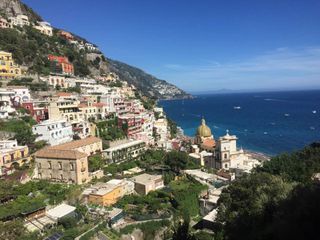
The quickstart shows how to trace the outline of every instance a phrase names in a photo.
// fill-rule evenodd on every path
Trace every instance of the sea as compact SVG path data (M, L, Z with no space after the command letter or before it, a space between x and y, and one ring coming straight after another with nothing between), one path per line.
M158 102L164 109L168 117L175 121L184 131L185 135L190 136L194 136L203 116L206 120L206 124L210 127L215 139L226 134L226 130L238 137L237 145L245 149L266 154L272 156L282 153L296 151L313 142L320 140L320 90L311 90L309 91L260 92L252 93L231 93L200 95L196 95L194 99L182 100L165 100Z

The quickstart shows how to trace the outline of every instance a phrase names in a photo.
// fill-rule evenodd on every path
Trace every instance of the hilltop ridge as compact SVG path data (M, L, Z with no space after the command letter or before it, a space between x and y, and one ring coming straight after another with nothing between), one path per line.
M12 52L14 58L17 62L26 66L31 74L49 75L50 71L50 64L47 59L48 54L53 54L67 56L69 60L75 66L75 74L79 76L89 76L93 77L114 72L123 80L136 87L142 94L152 98L159 99L192 98L192 96L176 86L149 74L138 68L106 57L98 48L94 51L85 51L76 49L74 45L62 38L57 34L61 29L53 27L53 36L47 36L42 34L30 26L26 26L20 29L2 29L0 32L0 50ZM42 17L25 4L19 0L0 0L0 15L5 18L16 16L22 14L28 16L31 24L35 24L39 21L45 21ZM92 43L76 34L72 33L76 41L91 44L96 48L96 44ZM65 30L71 33L67 28Z

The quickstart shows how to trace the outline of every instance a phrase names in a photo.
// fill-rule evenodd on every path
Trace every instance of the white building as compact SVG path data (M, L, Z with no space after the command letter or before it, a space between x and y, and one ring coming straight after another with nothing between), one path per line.
M62 218L68 217L72 217L76 215L75 214L76 207L71 206L66 204L61 204L47 211L47 216L56 221L57 221Z
M7 90L13 91L15 93L13 99L14 102L20 104L24 102L29 102L31 99L31 97L29 89L27 87L19 86L11 86L7 88L9 89Z
M145 149L145 142L138 140L118 140L120 141L115 141L110 143L110 148L103 150L103 155L107 160L110 163L114 163L131 160L137 159L144 153Z
M166 148L169 135L167 119L161 118L154 122L154 129L155 141L155 145L160 148Z
M221 163L221 168L227 170L235 170L238 176L243 172L250 172L252 168L253 168L261 164L258 160L254 159L250 154L246 154L242 148L237 150L237 137L234 135L229 135L228 129L226 135L219 138L217 142L216 151L216 160Z
M164 187L164 182L162 176L163 175L152 175L145 173L140 175L139 175L132 178L130 179L134 182L135 186L135 191L140 194L143 195L147 195L150 191L154 191L160 189Z
M50 74L49 77L41 79L45 81L49 84L49 85L54 87L59 86L62 88L66 88L75 87L76 85L75 80L77 79L73 78L68 78L63 75L55 74Z
M32 130L34 134L38 136L36 140L36 141L40 141L42 140L47 142L52 146L72 141L73 139L73 133L71 124L68 123L64 120L46 120L32 127Z
M50 23L46 22L37 22L38 25L35 25L34 28L41 32L41 33L46 35L49 36L53 36L53 28L52 28Z
M81 88L81 91L87 93L95 93L96 87L97 87L96 83L97 83L95 79L81 78L77 78L73 81L75 81L75 85Z
M157 114L159 118L163 118L165 115L164 116L164 111L162 107L156 107L153 109L156 114Z
M14 108L13 107L12 100L15 95L15 92L11 90L5 89L1 88L3 89L0 89L0 119L4 119L9 117L9 115L14 113L16 112Z
M97 48L97 47L90 43L85 43L85 48L89 51L95 52L100 50Z
M18 15L14 17L9 17L9 20L13 26L17 26L21 27L25 26L29 26L30 24L28 16L24 15L20 14L22 15Z

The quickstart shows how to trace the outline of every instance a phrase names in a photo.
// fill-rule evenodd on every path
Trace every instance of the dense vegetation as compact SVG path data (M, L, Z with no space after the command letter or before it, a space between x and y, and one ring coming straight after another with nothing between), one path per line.
M46 206L46 204L57 204L61 202L67 198L72 198L72 192L79 188L75 185L69 186L61 184L51 184L45 181L36 181L38 182L31 181L25 184L20 184L15 182L2 180L0 183L0 202L2 203L0 206L0 220L10 219L23 216L21 214L33 211L42 207Z
M312 176L316 173L320 172L320 144L315 143L307 147L300 151L290 154L286 154L275 157L258 169L255 173L248 175L233 183L223 192L219 201L219 212L218 219L223 225L218 235L226 239L310 239L318 234L317 228L320 223L318 216L320 209L320 187L319 182L312 181Z
M127 227L121 229L120 232L122 234L127 234L132 233L134 229L140 229L143 233L143 237L145 240L154 239L155 239L156 233L163 228L166 227L170 226L170 221L168 220L163 220L159 221L156 221L145 223L136 224L127 226Z
M97 128L99 132L99 137L103 139L104 140L110 141L113 140L122 139L126 137L124 130L125 129L120 129L118 126L118 119L116 118L113 119L104 121L97 122Z
M84 51L77 51L74 46L70 44L64 39L55 34L51 37L42 34L31 27L25 27L19 30L15 29L1 29L0 34L0 48L5 51L12 52L16 63L29 66L29 72L47 75L50 73L51 67L50 63L47 57L49 54L65 56L74 64L75 73L76 75L85 76L91 74L88 67L91 63L86 60L86 55Z
M30 78L23 78L19 79L14 79L9 82L8 85L9 86L13 85L14 86L22 86L27 87L32 91L48 91L49 89L49 85L45 82L40 82L42 81L36 82L32 80L34 79Z
M18 142L19 144L24 145L30 145L34 143L35 137L32 132L32 126L36 123L35 120L28 116L24 116L21 120L16 119L8 121L0 121L0 127L1 131L15 132L15 138Z

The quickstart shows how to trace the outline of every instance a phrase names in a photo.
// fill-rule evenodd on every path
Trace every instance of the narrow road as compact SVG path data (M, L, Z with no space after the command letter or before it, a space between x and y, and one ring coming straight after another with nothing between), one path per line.
M173 216L172 215L168 218L152 219L140 221L137 221L128 223L124 223L115 227L114 229L118 231L119 230L127 226L138 224L150 222L154 222L154 221L156 222L164 220L170 220L168 221L172 220Z
M95 229L101 224L103 223L101 222L99 222L99 223L90 229L83 233L74 239L76 240L80 240L80 238L89 232Z

